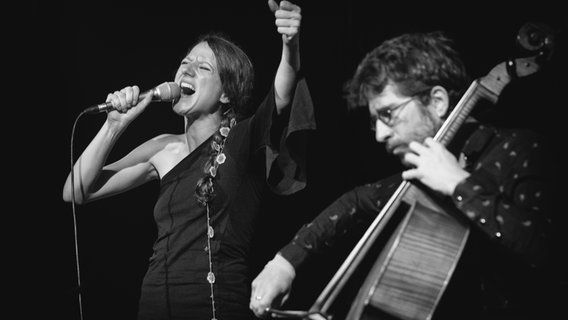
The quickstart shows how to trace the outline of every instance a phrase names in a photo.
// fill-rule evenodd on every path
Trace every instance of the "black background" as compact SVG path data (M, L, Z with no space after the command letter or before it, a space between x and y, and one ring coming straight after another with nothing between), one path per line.
M81 278L81 294L84 319L135 319L139 289L155 235L152 211L159 187L156 181L116 197L73 208L61 200L61 190L70 167L72 129L78 115L85 108L105 101L107 94L128 85L137 85L143 90L172 79L179 62L199 34L212 30L225 32L249 54L256 71L255 101L262 99L272 82L280 58L281 41L274 25L274 19L265 1L187 1L178 3L160 2L153 3L92 1L87 3L71 2L53 5L33 3L21 21L32 29L23 41L28 52L25 77L42 88L23 97L35 107L34 118L41 119L42 126L31 143L35 152L27 166L30 178L42 181L33 189L25 188L23 205L39 217L27 228L17 230L29 241L21 253L31 260L30 283L21 286L21 296L27 306L18 310L24 315L37 311L54 319L79 319L76 243L78 248ZM526 21L544 22L563 32L557 35L558 44L550 64L540 73L514 81L503 92L497 110L486 119L507 125L531 127L554 135L563 135L561 115L566 107L564 71L566 16L558 6L541 1L521 5L495 7L495 3L431 2L389 4L373 1L350 1L343 3L316 1L297 1L302 5L301 60L314 103L318 130L309 135L308 188L286 199L270 196L259 231L253 264L255 272L306 223L342 193L355 185L375 180L399 170L395 161L384 154L383 147L375 142L364 111L348 111L342 97L341 88L365 53L386 39L405 32L443 30L453 37L473 78L483 77L497 64L523 54L515 42L516 33ZM173 113L167 103L154 103L130 126L112 152L109 161L116 160L140 143L161 133L181 133L184 121ZM309 308L348 252L350 240L306 266L297 275L288 308ZM79 117L74 133L74 157L78 156L104 122L104 114Z

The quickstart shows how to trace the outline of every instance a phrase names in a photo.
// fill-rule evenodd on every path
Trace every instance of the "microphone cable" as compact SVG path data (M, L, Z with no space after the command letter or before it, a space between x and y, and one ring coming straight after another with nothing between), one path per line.
M81 290L82 292L81 283L81 279L79 257L78 239L77 232L77 227L76 204L75 198L74 165L73 149L75 129L78 121L80 117L88 112L84 110L77 116L75 120L72 128L70 144L70 163L71 169L70 174L71 182L72 208L73 224L74 238L75 258L77 275L77 290L80 320L83 320L83 314L82 299Z

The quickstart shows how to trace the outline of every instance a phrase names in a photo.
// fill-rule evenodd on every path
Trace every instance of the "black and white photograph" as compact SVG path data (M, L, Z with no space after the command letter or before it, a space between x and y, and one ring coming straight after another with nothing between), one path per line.
M556 319L568 296L566 214L564 208L567 64L567 15L559 3L542 1L508 5L486 2L424 2L257 0L253 1L115 2L97 1L32 4L27 19L31 27L26 47L34 81L45 94L26 93L37 107L46 135L34 141L38 151L26 165L32 181L41 178L41 199L28 188L26 198L40 217L32 228L32 245L23 251L32 262L31 284L21 288L24 307L15 315L20 320L35 311L54 319L93 320L233 320L256 319L445 320Z

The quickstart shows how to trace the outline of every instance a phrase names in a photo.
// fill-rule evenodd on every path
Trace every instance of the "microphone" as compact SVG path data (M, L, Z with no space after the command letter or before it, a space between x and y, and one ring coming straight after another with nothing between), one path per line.
M178 98L180 96L181 90L179 86L174 82L165 82L150 90L144 92L139 95L138 101L142 100L148 95L152 96L152 101L171 101ZM87 108L84 112L93 114L108 111L114 109L110 101Z

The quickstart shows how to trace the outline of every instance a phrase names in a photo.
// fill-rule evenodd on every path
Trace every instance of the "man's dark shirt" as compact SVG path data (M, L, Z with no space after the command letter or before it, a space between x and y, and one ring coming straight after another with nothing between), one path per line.
M488 126L478 126L461 147L461 153L466 161L466 170L472 174L456 187L450 200L469 222L471 232L455 272L434 314L434 319L501 319L508 317L519 319L532 319L545 313L541 306L552 302L547 300L549 279L552 275L548 270L552 239L553 221L551 203L551 171L548 153L541 137L527 130L498 129ZM280 254L297 269L310 257L321 252L362 221L369 225L402 181L398 174L377 182L357 187L345 193L323 211L310 223L303 226L291 242L281 249Z

